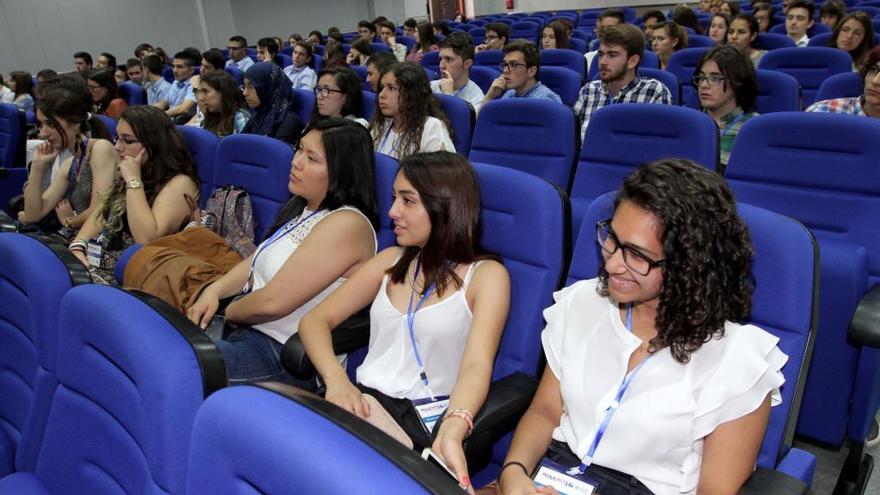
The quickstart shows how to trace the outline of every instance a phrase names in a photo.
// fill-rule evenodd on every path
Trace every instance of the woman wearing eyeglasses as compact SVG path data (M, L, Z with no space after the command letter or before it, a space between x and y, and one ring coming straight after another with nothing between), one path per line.
M118 89L114 74L114 69L104 69L100 70L95 70L90 72L87 80L87 85L91 94L94 104L94 112L99 114L118 119L128 106L125 100L118 96Z
M358 75L351 68L344 66L324 68L318 75L318 80L314 90L316 97L316 104L313 111L312 118L313 122L319 119L330 117L341 117L355 121L368 128L369 124L362 116L362 104L361 81Z
M536 488L530 474L538 470L537 480L565 476L597 485L602 495L651 494L736 493L753 471L772 405L780 402L779 387L785 382L780 370L788 358L777 347L778 338L753 325L740 324L749 314L753 289L750 268L752 249L746 224L738 217L733 195L721 176L688 160L671 159L645 164L626 179L616 198L612 218L597 224L598 243L604 260L597 279L579 281L555 294L556 303L543 313L547 324L541 338L548 364L532 403L520 422L499 477L502 494L550 493L546 488Z

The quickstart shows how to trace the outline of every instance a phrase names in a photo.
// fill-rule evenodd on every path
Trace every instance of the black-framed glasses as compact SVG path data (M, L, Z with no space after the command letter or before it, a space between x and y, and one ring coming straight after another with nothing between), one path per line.
M511 72L515 72L520 67L526 67L528 64L514 62L506 63L508 62L503 62L499 64L499 68L503 73L507 68Z
M320 96L325 98L329 97L331 93L338 93L343 94L344 92L338 89L334 89L328 86L317 86L313 89L316 96Z
M611 219L597 222L597 241L603 253L603 257L609 257L620 249L622 253L624 264L634 272L645 277L654 268L663 266L665 259L661 260L654 260L632 247L621 244L615 233L611 230L610 225Z
M695 87L699 87L703 82L707 82L709 86L717 86L726 80L726 77L720 74L698 74L693 77L692 82Z

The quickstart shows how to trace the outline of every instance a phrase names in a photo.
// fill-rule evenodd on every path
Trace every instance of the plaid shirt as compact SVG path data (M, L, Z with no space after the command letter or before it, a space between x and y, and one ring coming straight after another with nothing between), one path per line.
M861 101L861 97L851 97L849 98L842 98L820 101L813 104L807 108L806 112L815 112L836 113L862 116L866 115L862 107Z
M581 123L581 136L583 141L591 115L604 106L620 103L646 103L671 104L672 100L670 91L660 81L650 78L644 78L637 75L635 79L621 89L617 96L611 94L601 80L590 81L581 89L578 99L573 108Z
M754 112L745 113L738 105L735 109L721 118L720 133L720 161L722 165L726 167L732 149L736 138L742 126L750 119L758 115Z

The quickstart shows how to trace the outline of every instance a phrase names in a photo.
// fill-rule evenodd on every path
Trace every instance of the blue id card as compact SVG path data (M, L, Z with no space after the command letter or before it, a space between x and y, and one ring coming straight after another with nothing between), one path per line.
M585 474L569 474L570 468L566 467L544 457L534 478L535 486L549 486L554 488L562 495L593 495L595 491L599 488L599 482Z
M427 398L411 401L420 417L423 426L430 435L433 431L433 429L440 417L448 408L449 400L448 396L436 397L433 399Z

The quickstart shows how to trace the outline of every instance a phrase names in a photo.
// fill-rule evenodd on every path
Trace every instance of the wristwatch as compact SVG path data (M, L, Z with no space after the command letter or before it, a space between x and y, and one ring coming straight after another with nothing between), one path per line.
M142 181L138 179L132 179L126 183L126 188L129 189L141 189L145 186L144 185Z

